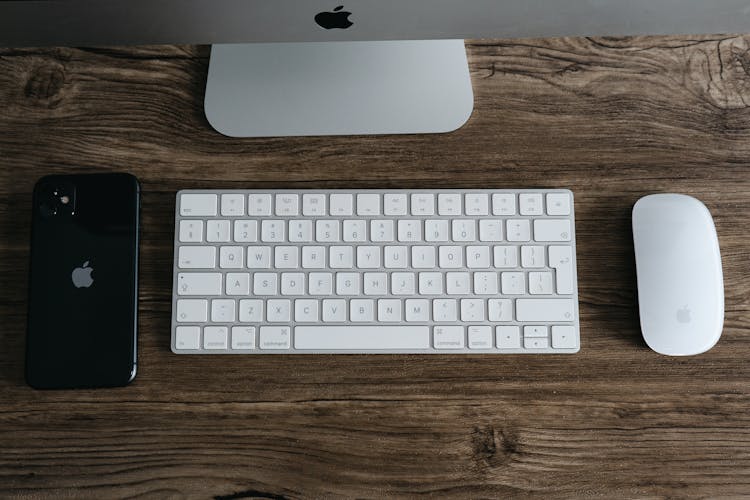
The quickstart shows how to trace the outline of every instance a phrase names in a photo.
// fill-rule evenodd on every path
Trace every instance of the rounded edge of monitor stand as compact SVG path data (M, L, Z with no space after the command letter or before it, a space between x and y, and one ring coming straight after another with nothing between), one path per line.
M465 125L473 114L474 97L463 40L431 40L423 41L335 42L248 44L213 45L204 104L207 121L219 133L232 138L258 137L350 135L420 134L453 132Z

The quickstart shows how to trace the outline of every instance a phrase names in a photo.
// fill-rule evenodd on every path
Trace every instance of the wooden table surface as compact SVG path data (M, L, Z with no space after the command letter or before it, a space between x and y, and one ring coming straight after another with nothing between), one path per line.
M748 237L750 195L750 37L706 36L493 41L467 43L476 96L476 111L466 127L448 135L233 140L210 129L201 109L209 54L207 47L0 49L0 419L0 497L100 498L111 497L321 498L444 495L455 497L638 498L750 496L750 248ZM174 193L181 188L487 188L570 187L576 194L582 350L574 356L329 355L250 357L177 357L169 351ZM143 186L139 375L131 386L117 390L40 392L23 385L31 188L38 178L48 173L124 170L139 176ZM657 192L682 192L702 198L715 216L724 262L727 316L723 336L714 350L693 358L666 358L649 351L639 333L630 210L638 197Z

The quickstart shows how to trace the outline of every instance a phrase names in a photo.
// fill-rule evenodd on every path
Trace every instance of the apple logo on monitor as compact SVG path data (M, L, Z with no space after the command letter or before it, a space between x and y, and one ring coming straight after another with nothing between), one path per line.
M316 15L314 19L318 25L327 30L334 29L347 29L354 24L348 18L353 13L343 10L343 5L337 7L332 11L321 12Z

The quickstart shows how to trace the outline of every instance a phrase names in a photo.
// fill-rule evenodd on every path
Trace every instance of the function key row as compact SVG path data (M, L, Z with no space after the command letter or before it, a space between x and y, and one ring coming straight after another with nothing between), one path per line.
M522 215L527 216L568 216L571 212L571 197L568 192L540 193L481 193L385 193L335 193L331 194L317 193L242 194L184 193L180 195L180 216L188 217L296 216L317 217L330 216L424 216L487 216L491 215L504 216Z

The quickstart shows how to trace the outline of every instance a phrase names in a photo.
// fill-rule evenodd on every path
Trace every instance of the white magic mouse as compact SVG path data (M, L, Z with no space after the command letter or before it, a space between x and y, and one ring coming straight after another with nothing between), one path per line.
M723 277L719 244L712 216L705 205L693 197L677 194L656 194L641 198L634 206L632 216L641 328L644 339L650 348L661 354L675 356L697 355L711 349L720 338L724 319L724 298Z

